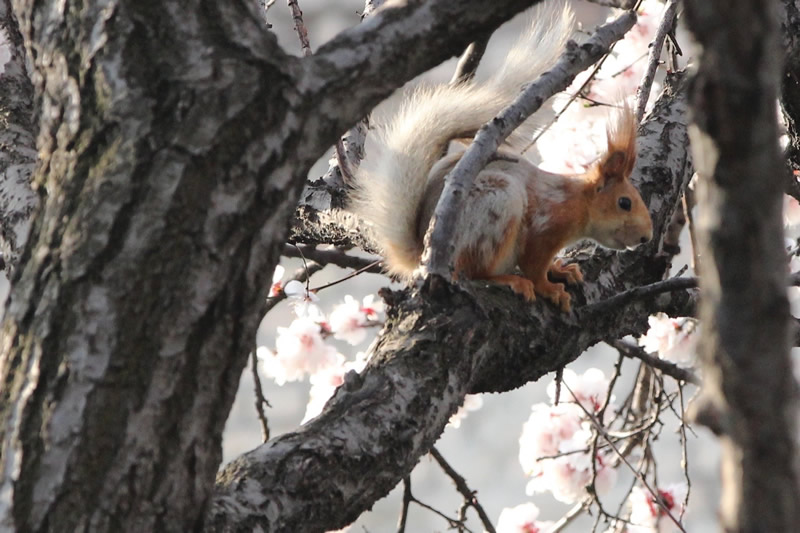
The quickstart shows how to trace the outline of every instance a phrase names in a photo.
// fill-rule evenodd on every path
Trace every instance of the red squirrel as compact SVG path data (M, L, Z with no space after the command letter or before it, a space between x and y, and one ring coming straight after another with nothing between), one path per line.
M629 180L635 160L636 121L630 108L623 105L607 128L607 150L586 173L578 175L559 175L539 169L518 152L536 128L536 115L517 130L478 175L465 200L460 231L453 237L455 244L454 279L490 280L507 286L530 302L539 294L568 313L571 299L561 283L550 282L547 274L575 285L584 279L577 264L565 266L554 257L563 247L582 239L591 239L606 247L625 250L652 239L652 223L646 205ZM573 29L573 14L565 2L543 2L533 9L531 26L509 53L500 72L484 83L472 82L419 89L410 94L376 139L356 173L353 208L373 226L390 272L409 279L418 267L423 249L423 240L447 175L461 156L460 152L443 156L450 141L471 136L515 98L523 84L537 77L555 63ZM513 274L518 265L523 275Z

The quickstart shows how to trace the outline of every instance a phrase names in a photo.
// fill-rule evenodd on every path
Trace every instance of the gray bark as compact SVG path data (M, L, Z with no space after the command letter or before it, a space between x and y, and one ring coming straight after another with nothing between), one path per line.
M4 30L8 38L11 57L0 76L0 269L4 268L9 272L20 256L29 232L31 214L38 204L38 198L31 186L31 180L36 160L35 129L33 125L33 88L26 69L24 44L14 19L10 0L0 0L0 28Z
M701 347L706 385L697 408L697 418L718 433L722 447L722 477L721 528L725 531L793 531L800 522L800 488L797 477L794 437L797 393L789 356L790 319L786 288L786 260L782 237L782 193L785 186L785 165L780 159L775 108L781 70L777 1L744 0L736 2L687 2L686 9L691 28L702 47L699 69L693 80L691 95L694 120L692 131L693 151L700 179L698 193L702 294L700 313L704 331Z
M41 110L38 169L33 179L42 194L42 208L35 218L3 326L0 360L0 495L0 526L27 531L189 531L200 527L220 459L220 438L253 338L273 270L308 168L338 136L401 83L465 48L474 33L484 33L533 2L505 0L484 11L481 2L411 1L384 12L367 25L346 31L304 61L280 51L255 2L153 2L110 0L85 4L18 0L13 5L33 61L37 105Z

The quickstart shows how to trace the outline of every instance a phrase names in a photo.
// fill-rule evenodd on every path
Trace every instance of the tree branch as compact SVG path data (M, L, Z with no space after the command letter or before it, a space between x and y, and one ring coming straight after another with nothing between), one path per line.
M482 0L467 0L456 2L449 0L431 0L426 2L402 2L385 5L362 23L342 33L324 45L312 56L303 59L301 68L297 73L297 86L302 98L311 102L324 102L302 127L302 135L305 146L315 161L343 132L406 81L451 57L459 55L477 36L488 34L507 19L542 0L496 0L488 10Z

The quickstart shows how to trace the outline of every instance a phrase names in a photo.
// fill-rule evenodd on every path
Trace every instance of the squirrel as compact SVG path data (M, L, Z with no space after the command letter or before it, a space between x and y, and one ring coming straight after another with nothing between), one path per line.
M582 239L590 239L606 247L622 250L651 240L652 224L647 207L629 180L635 160L636 120L629 106L624 105L607 127L607 150L583 175L562 175L544 171L525 159L520 152L536 128L536 114L517 129L478 175L464 202L462 220L458 234L453 236L455 248L454 279L486 280L506 285L529 302L542 295L565 312L570 312L570 297L562 284L549 281L548 275L574 285L584 280L578 264L564 265L554 258L563 247ZM355 174L352 209L373 226L390 274L411 279L421 260L424 236L444 185L444 179L461 157L461 153L445 154L451 141L471 136L514 100L523 85L553 67L571 34L574 23L573 12L564 1L539 3L533 10L530 27L510 51L501 70L484 83L469 82L418 89L404 99L400 109L376 136L375 143ZM523 275L513 274L518 265Z

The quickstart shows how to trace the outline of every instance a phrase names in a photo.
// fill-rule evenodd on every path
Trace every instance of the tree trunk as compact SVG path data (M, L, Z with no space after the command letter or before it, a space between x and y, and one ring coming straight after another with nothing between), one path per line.
M794 531L800 523L800 489L795 468L794 421L796 414L796 388L789 356L789 307L786 292L786 258L782 236L782 200L786 168L780 161L775 105L781 69L776 1L744 0L733 2L687 2L690 26L703 49L691 96L695 122L692 138L694 157L700 178L699 185L701 284L703 296L700 314L704 331L701 353L704 361L705 388L698 404L698 418L719 434L722 445L722 529L729 532Z
M255 1L108 1L88 3L15 1L14 8L33 59L36 103L41 112L38 167L33 180L41 205L20 263L3 328L0 358L0 527L29 531L190 531L200 527L220 460L221 434L252 342L272 272L309 167L340 134L400 84L465 48L472 35L485 33L534 1L502 0L486 11L480 1L410 1L376 16L371 25L346 31L306 61L285 55L265 28Z

